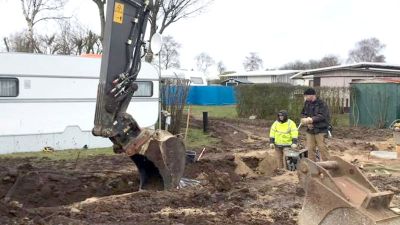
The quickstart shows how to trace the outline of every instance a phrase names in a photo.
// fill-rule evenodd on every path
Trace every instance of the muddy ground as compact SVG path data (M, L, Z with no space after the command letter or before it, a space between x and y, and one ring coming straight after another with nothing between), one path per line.
M205 153L199 162L186 165L185 177L201 181L199 185L171 191L145 191L137 192L139 185L139 178L135 167L128 157L122 155L104 156L96 156L81 160L77 163L69 161L54 161L44 158L0 159L0 224L173 224L177 225L190 224L275 224L288 225L297 224L297 218L302 206L305 191L299 186L296 172L280 170L271 170L267 167L261 167L260 163L270 152L267 136L269 123L255 120L214 120L209 122L211 136L220 139L220 143L214 146L205 146ZM400 204L400 188L398 160L382 160L369 157L369 152L373 150L394 150L394 143L391 131L360 128L336 128L333 138L327 140L331 154L340 156L346 160L355 163L380 191L390 190L395 193L392 204ZM192 120L192 126L200 127L201 121ZM304 145L304 135L300 135L300 146ZM202 149L190 149L199 153Z

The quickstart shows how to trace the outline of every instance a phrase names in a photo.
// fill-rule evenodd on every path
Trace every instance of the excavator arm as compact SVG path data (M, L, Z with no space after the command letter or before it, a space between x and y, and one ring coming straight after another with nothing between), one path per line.
M133 126L137 125L132 118L132 124L124 124L125 125L132 125L129 128L130 132L125 132L123 126L123 118L134 93L137 89L137 85L134 82L139 72L141 63L141 50L144 43L144 34L146 27L149 8L148 2L128 0L126 1L109 1L107 5L107 22L104 30L103 51L101 66L100 79L98 90L95 118L95 126L93 130L93 135L111 138L123 138L123 136L136 136L140 129Z
M149 15L152 5L149 0L108 0L107 5L106 23L104 31L103 51L97 97L94 125L92 132L95 136L109 138L113 144L113 148L116 153L125 153L134 161L138 168L140 175L140 190L147 186L158 189L176 188L179 184L180 179L183 174L185 163L185 147L182 140L165 131L146 129L141 128L134 118L127 111L128 107L134 94L138 90L138 86L135 82L141 68L141 60L145 53L145 43L144 38Z

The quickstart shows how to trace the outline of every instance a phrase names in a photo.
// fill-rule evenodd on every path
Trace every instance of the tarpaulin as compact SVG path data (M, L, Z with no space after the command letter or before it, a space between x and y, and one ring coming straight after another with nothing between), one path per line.
M235 88L231 86L190 86L189 92L187 100L187 104L194 105L231 105L236 104L236 99Z

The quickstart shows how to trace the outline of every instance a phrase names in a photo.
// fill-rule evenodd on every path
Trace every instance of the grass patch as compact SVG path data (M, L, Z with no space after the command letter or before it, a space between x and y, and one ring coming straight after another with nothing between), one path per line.
M0 158L39 158L37 159L44 158L48 158L52 160L74 160L77 158L78 154L80 159L98 155L111 155L115 154L112 149L113 148L96 148L94 149L84 149L64 150L60 150L52 152L22 152L7 154L0 155Z
M208 146L217 144L220 141L216 138L211 137L209 134L204 134L202 129L190 128L189 127L188 136L187 134L186 148L188 149L203 148L204 146Z
M108 148L83 149L59 150L52 152L22 152L7 154L0 154L0 158L36 158L39 160L45 158L52 160L61 160L74 161L78 157L78 153L80 159L100 155L115 155L111 147ZM186 147L188 149L202 148L202 147L216 144L219 140L210 136L209 134L204 134L201 129L190 128L188 134L187 138Z
M191 108L191 115L192 115L197 118L202 118L202 113L204 112L208 112L208 116L210 117L217 118L236 118L238 117L236 109L236 105L218 106L204 106L192 105ZM187 106L184 111L187 112Z

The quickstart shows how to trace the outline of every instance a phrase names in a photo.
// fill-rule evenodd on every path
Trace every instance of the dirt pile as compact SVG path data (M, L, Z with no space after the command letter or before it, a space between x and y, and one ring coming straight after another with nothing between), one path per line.
M8 196L8 202L0 201L0 224L138 224L142 225L153 224L186 225L202 224L295 225L303 202L304 190L299 186L296 172L274 169L272 151L266 147L268 143L268 123L251 120L222 120L210 119L210 134L222 141L218 145L206 146L207 151L200 161L188 164L183 177L200 181L199 185L171 191L149 191L137 192L139 179L135 166L128 158L120 155L108 156L99 156L82 159L77 163L72 161L27 158L23 159L0 159L0 199L4 200ZM379 130L352 128L336 128L332 139L327 140L333 154L346 154L357 158L361 166L373 146L380 147L375 143L384 141L391 137L391 132ZM400 189L399 174L392 171L386 176L376 174L372 171L366 171L372 183L382 191L391 190L396 194L393 203L400 204ZM304 146L304 134L301 130L300 145Z
M131 192L138 189L138 178L133 176L132 172L104 171L100 170L94 171L68 170L60 170L49 167L47 169L35 167L28 163L24 163L9 171L15 171L5 173L1 178L0 192L3 198L10 199L20 202L25 208L48 207L70 204L94 196L105 196Z

